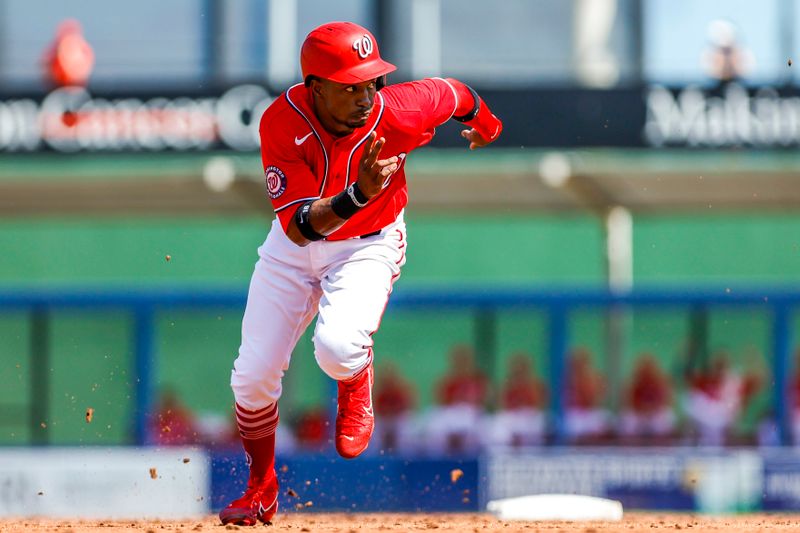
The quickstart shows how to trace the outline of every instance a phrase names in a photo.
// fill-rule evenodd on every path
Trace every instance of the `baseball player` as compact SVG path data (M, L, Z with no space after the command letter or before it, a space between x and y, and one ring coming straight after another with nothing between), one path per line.
M397 67L381 59L375 38L367 29L349 22L333 22L314 29L306 38L300 51L303 83L290 87L264 112L260 124L261 151L267 189L277 216L264 243L260 246L242 324L242 341L231 377L238 426L250 468L247 491L219 513L223 524L251 525L271 520L277 509L278 483L274 467L274 446L282 378L299 337L317 315L313 339L316 361L323 371L338 382L338 404L335 431L335 449L345 458L354 458L366 449L373 431L373 340L393 286L405 261L406 232L402 214L408 198L404 168L408 153L430 141L437 126L452 118L467 124L462 134L472 150L496 140L503 126L473 89L453 79L433 78L385 87L385 76Z

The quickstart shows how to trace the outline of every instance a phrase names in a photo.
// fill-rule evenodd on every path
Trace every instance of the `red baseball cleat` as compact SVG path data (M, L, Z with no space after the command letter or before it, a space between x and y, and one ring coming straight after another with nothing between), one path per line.
M374 427L374 415L372 403L372 390L374 379L373 365L371 361L366 368L349 381L338 381L338 396L335 443L337 451L342 457L350 459L360 455L368 446Z
M250 478L247 488L242 497L235 500L220 512L219 516L223 525L230 524L244 526L255 526L258 521L269 523L277 511L278 505L277 499L279 490L277 478L274 472L266 478L261 480Z

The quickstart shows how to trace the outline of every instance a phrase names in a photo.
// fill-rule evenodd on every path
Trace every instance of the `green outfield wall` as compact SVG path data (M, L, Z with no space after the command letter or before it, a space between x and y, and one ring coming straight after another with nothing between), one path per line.
M185 285L245 289L260 245L271 221L257 216L234 217L109 218L21 218L0 220L0 285L7 287L81 286L145 287ZM603 239L601 224L589 215L481 213L438 216L407 213L409 239L408 262L397 286L481 286L489 289L506 284L601 286L604 282ZM743 284L800 283L800 214L727 214L643 215L635 219L634 264L636 284L723 285L734 290ZM52 315L49 340L51 354L50 435L58 443L122 443L128 435L127 414L131 407L131 319L125 312L71 311ZM227 382L238 345L241 309L166 310L159 315L157 338L157 383L175 388L187 404L199 413L227 414L232 398ZM447 369L447 351L457 342L473 343L475 318L467 313L389 311L375 337L378 366L390 359L416 385L420 406L429 405L435 380ZM636 311L626 316L627 340L622 368L626 375L639 352L655 353L677 377L689 330L686 309ZM763 369L768 352L769 318L761 309L738 310L713 310L709 325L709 347L728 350L739 369ZM0 369L4 386L0 388L0 403L8 413L22 412L29 392L30 322L23 312L0 313ZM538 312L500 312L497 318L495 381L503 379L505 359L518 350L534 356L539 373L547 372L544 361L546 321ZM315 365L309 333L298 344L285 384L284 419L289 420L306 408L332 401L330 384ZM574 314L569 327L573 346L585 345L595 353L598 366L604 367L603 323L600 312L588 309ZM25 415L6 417L0 432L0 443L25 443L29 437ZM85 408L94 407L96 415L91 425L84 422Z

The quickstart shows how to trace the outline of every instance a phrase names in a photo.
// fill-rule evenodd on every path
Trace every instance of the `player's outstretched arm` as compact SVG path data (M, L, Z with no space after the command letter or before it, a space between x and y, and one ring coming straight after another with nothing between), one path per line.
M307 202L298 208L287 229L287 237L300 246L305 246L313 241L320 240L341 227L345 222L368 203L370 199L381 191L386 180L399 166L398 158L394 156L387 159L379 159L380 152L385 142L384 138L377 139L377 134L373 131L367 139L359 165L358 179L345 190L337 195Z
M452 119L458 120L471 128L462 131L460 135L469 141L470 150L485 146L497 139L502 131L502 123L490 110L486 104L472 88L465 84L452 78L445 79L454 89L458 98L458 104Z

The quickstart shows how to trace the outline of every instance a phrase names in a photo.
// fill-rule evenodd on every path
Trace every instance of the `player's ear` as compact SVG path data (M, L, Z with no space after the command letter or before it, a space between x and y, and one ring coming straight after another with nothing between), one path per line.
M306 87L310 87L313 80L314 81L319 81L320 79L319 77L309 74L311 75L306 76L304 80L304 84Z
M323 84L321 79L314 76L308 76L305 81L305 85L310 88L313 94L322 95Z

